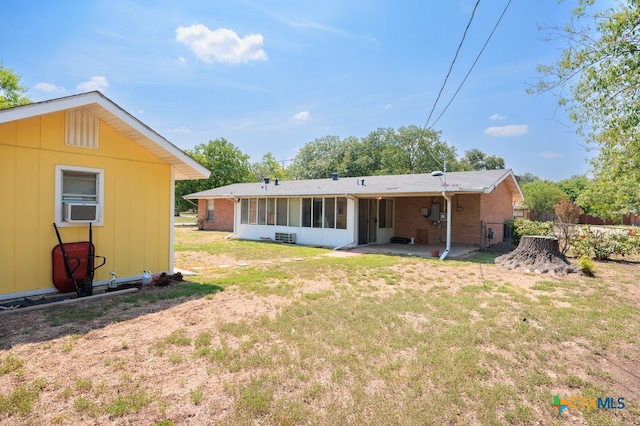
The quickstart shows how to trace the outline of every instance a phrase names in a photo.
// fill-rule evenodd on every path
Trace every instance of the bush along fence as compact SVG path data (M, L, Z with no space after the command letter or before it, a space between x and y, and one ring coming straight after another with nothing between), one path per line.
M561 251L579 258L588 258L600 260L605 260L615 256L623 257L640 254L640 230L635 227L606 227L585 225L567 224L556 222L539 222L526 219L516 219L510 222L509 226L513 228L514 245L518 245L520 237L532 235L551 236L558 238Z

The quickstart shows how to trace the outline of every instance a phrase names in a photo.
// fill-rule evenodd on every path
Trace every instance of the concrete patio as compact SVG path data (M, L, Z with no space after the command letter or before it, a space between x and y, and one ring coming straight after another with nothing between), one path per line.
M433 258L432 254L432 250L438 250L440 255L445 251L446 244L409 244L387 243L385 244L373 244L360 246L344 250L354 253L361 253L384 254L413 256ZM446 259L462 259L471 255L479 251L480 247L478 245L452 244L450 251Z

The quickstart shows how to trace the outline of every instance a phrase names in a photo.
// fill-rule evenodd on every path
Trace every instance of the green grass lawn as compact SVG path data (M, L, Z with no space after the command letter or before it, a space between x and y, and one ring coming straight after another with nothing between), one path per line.
M103 370L121 377L108 383L100 377L41 378L16 350L0 350L0 378L10 378L14 386L0 391L0 422L24 424L51 400L59 400L57 420L84 419L89 425L106 419L134 423L153 418L149 424L186 424L185 410L217 424L402 424L518 425L529 424L637 424L640 420L637 388L640 329L637 282L638 264L596 263L596 278L571 275L561 278L505 270L493 264L486 253L463 262L380 255L334 257L331 250L258 242L224 240L225 234L182 229L176 233L176 266L201 267L191 283L154 293L138 292L101 307L76 308L67 317L58 309L43 310L44 327L55 329L84 315L121 316L113 331L119 338L115 353L129 353L128 358L111 355ZM124 317L146 307L174 301L161 312L165 316L185 303L198 303L192 308L207 313L200 322L186 320L171 326L154 341L143 343L127 338L127 331L136 325ZM568 409L561 415L551 405L554 395L567 398L625 397L625 409ZM49 341L37 342L78 357L83 344L95 340L95 331L64 335L64 345ZM171 373L161 380L141 366L149 359ZM179 400L165 396L172 381L182 384ZM222 302L238 301L239 314L220 308ZM217 265L236 261L229 268Z
M179 224L197 224L197 214L192 214L182 213L178 216L174 216L174 223Z

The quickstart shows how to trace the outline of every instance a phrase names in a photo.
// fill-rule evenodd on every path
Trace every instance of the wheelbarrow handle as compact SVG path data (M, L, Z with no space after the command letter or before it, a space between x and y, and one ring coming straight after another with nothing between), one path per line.
M106 261L106 257L98 255L94 255L92 256L94 260L97 258L101 260L101 262L100 264L96 266L94 262L93 268L93 272L94 271L105 265Z

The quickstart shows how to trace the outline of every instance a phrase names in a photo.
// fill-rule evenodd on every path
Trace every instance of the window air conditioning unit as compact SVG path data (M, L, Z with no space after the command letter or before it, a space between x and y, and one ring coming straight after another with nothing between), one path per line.
M296 242L296 233L290 233L276 232L275 235L275 241L278 242L291 244L295 244Z
M63 203L63 220L67 222L93 222L98 221L98 205L90 203Z

